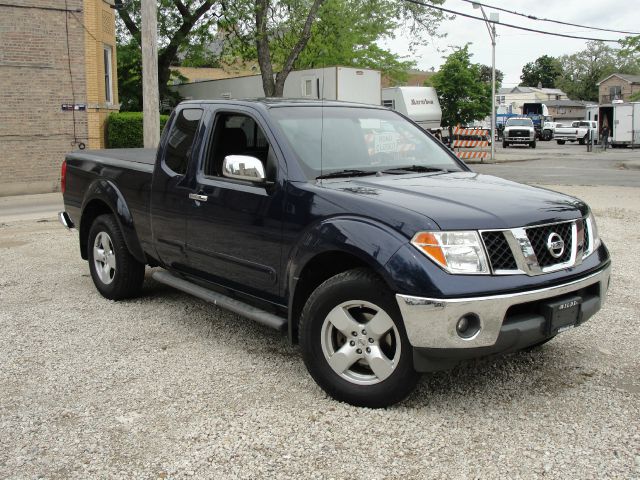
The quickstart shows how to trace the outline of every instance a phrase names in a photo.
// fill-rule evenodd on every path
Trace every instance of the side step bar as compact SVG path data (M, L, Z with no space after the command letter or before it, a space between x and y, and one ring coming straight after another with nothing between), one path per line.
M188 281L173 275L165 270L155 272L151 275L155 280L211 303L215 305L233 312L267 326L281 331L285 329L287 321L286 319L275 315L219 293L207 289Z

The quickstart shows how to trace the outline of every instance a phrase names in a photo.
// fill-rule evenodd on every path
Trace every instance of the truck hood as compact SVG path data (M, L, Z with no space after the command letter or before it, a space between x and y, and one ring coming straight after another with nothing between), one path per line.
M442 230L477 229L495 229L512 228L575 219L587 214L588 206L576 198L549 190L517 183L492 176L468 172L453 172L445 174L414 174L408 175L353 178L347 181L323 182L324 187L366 197L371 201L402 207L423 215L434 221Z

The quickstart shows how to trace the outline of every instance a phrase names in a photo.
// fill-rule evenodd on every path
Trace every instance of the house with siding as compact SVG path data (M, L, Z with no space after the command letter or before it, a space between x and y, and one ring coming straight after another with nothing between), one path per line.
M496 96L496 104L499 109L513 113L522 113L522 107L524 103L545 103L552 101L568 100L568 96L561 89L531 87L521 86L515 86L517 87L500 88Z
M640 95L640 75L634 75L618 73L613 73L596 84L599 89L599 104L609 104L616 100L619 100L627 102L631 100L633 95Z
M60 166L66 152L80 148L100 148L105 146L105 122L109 113L118 110L115 39L115 12L106 1L99 0L6 0L0 4L0 145L0 196L28 193L40 193L56 191L59 187Z

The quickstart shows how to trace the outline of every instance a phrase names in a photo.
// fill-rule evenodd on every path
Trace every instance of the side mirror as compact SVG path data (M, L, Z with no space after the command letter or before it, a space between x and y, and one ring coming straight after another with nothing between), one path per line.
M245 155L229 155L224 158L223 165L223 176L235 179L259 183L264 182L266 177L263 163L258 159L254 157Z

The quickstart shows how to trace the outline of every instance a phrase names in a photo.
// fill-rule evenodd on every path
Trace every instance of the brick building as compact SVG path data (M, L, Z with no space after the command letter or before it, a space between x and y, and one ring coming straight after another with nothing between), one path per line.
M66 153L79 147L96 148L104 147L104 122L109 112L118 108L115 44L115 13L104 0L5 0L0 6L0 196L28 193L52 192L58 189L60 164Z
M632 96L640 94L640 75L634 75L615 73L610 75L596 84L599 88L599 96L600 104L608 104L615 100L630 101Z

